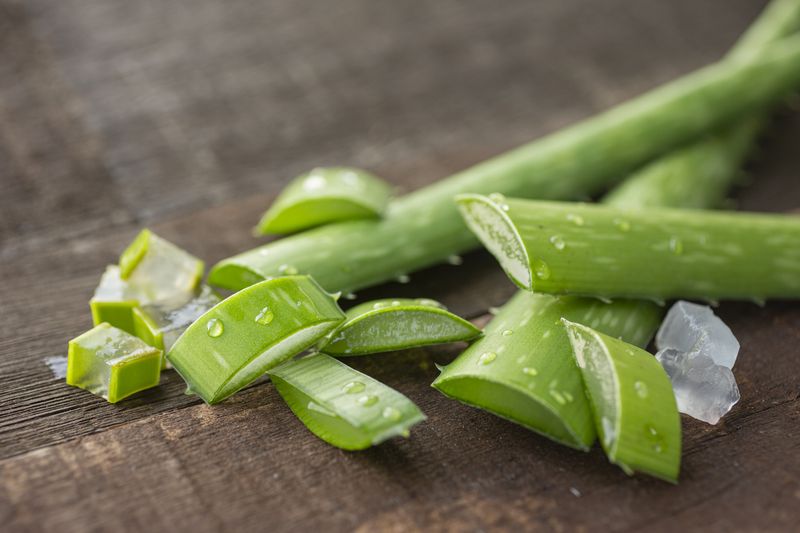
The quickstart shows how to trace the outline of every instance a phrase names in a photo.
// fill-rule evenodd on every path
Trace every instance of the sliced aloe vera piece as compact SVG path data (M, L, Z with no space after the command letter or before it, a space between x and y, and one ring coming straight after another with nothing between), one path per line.
M203 276L204 266L202 261L166 240L146 229L141 231L135 239L121 255L119 263L121 278L126 281L131 288L141 295L141 304L170 300L183 297L188 300L194 292Z
M214 306L220 302L220 298L213 289L203 284L198 294L187 302L182 299L139 306L133 310L134 334L149 344L163 350L168 351L184 331L195 321Z
M268 370L308 348L334 329L344 320L344 315L333 297L308 276L288 276L261 282L234 294L213 307L186 329L167 354L168 360L189 385L190 391L196 393L208 403L218 403L261 376Z
M89 391L113 403L142 390L159 385L163 351L146 344L140 339L107 323L103 323L69 341L66 383Z
M449 312L438 302L428 299L385 299L362 303L346 312L347 319L330 337L320 349L322 352L337 356L356 356L459 341L468 341L481 335L481 331L469 322Z
M380 217L386 208L391 194L390 185L370 173L358 169L339 167L317 168L294 179L282 192L271 207L264 214L256 229L261 234L286 234L337 221Z
M574 358L581 371L601 444L610 461L618 465L628 474L638 471L672 482L677 482L681 457L681 427L680 418L669 378L657 360L650 353L623 341L603 334L583 325L562 319L570 341Z
M596 436L589 406L584 394L581 376L569 353L569 342L560 322L561 316L588 322L613 335L618 335L640 344L646 344L659 324L658 310L647 303L622 300L608 303L571 297L557 297L520 291L501 309L480 338L444 369L432 385L447 396L520 424L557 442L582 450L588 450Z
M135 329L133 319L133 310L139 305L141 296L121 278L119 266L113 265L108 265L90 301L90 307L94 326L105 322L134 335Z
M347 450L360 450L380 443L394 436L408 436L410 427L426 419L418 407L403 394L324 354L315 354L287 362L271 370L269 375L276 388L291 409L313 434L332 445Z

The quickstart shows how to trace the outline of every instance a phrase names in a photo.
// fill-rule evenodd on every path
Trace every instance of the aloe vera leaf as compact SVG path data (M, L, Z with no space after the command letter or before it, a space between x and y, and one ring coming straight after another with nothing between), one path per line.
M163 301L184 297L188 300L195 291L203 276L204 266L202 261L147 229L143 229L121 255L119 260L120 276L132 288L141 295L140 303L147 303Z
M288 276L265 281L234 294L213 307L188 327L168 352L167 359L188 384L190 391L198 395L209 404L220 402L263 375L267 371L311 346L338 326L346 318L334 299L309 276Z
M658 315L650 306L634 301L603 302L595 300L588 304L585 299L535 294L520 291L503 307L485 329L484 336L475 342L453 362L445 367L432 386L448 396L470 405L481 408L522 425L555 441L582 450L588 450L595 439L595 430L579 373L570 357L555 356L569 342L559 321L563 317L590 323L612 335L621 336L644 346L658 325ZM618 311L612 320L602 320L603 311L611 306Z
M277 241L222 261L211 270L209 281L214 285L237 290L263 279L281 274L283 268L311 275L327 290L351 291L381 282L436 263L475 247L477 241L464 226L451 200L456 194L468 192L486 194L496 191L512 196L564 199L595 193L612 183L625 173L673 147L738 116L744 115L777 100L800 83L800 39L796 38L773 45L757 56L736 62L724 61L696 72L588 120L497 157L396 200L385 218L379 221L354 221L328 225Z
M94 326L106 322L131 334L135 334L135 329L133 315L133 310L138 306L141 295L137 294L121 277L119 267L115 265L108 265L105 270L90 302L90 307Z
M446 310L440 303L427 299L385 299L366 302L351 309L346 313L347 319L325 342L320 348L322 352L339 357L371 354L460 341L469 341L481 335L481 331L469 322Z
M341 167L316 168L294 179L281 193L270 208L264 213L256 229L260 234L287 234L338 221L381 217L387 207L391 194L391 187L378 177L360 169Z
M681 457L681 426L680 417L669 377L656 359L649 353L635 346L596 331L586 326L563 319L563 323L570 341L574 358L581 372L602 446L610 461L618 465L628 474L639 471L673 482L677 482Z
M395 436L408 436L410 427L426 419L425 415L406 396L325 354L314 354L286 362L269 371L269 375L277 390L292 410L310 431L329 444L347 450L360 450L380 443Z
M474 195L461 195L458 202L467 223L496 257L511 279L522 288L539 292L661 299L679 298L742 299L790 298L800 296L800 216L733 213L665 208L625 209L598 205L491 198Z
M163 351L148 345L140 339L107 323L103 323L69 341L66 383L86 390L105 399L111 403L115 403L135 393L159 385Z

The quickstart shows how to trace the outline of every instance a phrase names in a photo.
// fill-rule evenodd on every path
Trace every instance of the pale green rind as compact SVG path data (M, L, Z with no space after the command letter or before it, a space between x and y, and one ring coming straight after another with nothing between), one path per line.
M678 480L681 456L681 422L669 377L655 358L644 350L615 338L600 333L583 325L562 319L572 347L573 356L582 374L598 435L610 461L617 464L627 472L640 471L674 483Z
M94 326L106 322L131 334L135 334L133 311L139 304L141 295L135 293L121 277L119 267L115 265L108 265L105 270L90 302L90 307Z
M237 290L263 279L279 275L286 265L312 276L327 290L350 291L378 283L439 262L474 247L478 242L463 225L451 200L455 194L467 192L486 194L496 191L513 196L566 199L597 192L637 166L670 149L737 116L749 113L777 100L800 83L800 39L794 38L772 46L748 61L722 62L687 76L598 116L497 157L395 201L383 221L356 221L329 225L278 241L222 261L212 269L209 280L212 284Z
M338 221L380 217L385 210L391 196L391 188L386 182L363 170L341 167L317 168L294 179L281 193L270 208L265 212L256 230L262 234L282 234L291 233Z
M368 302L355 307L347 312L347 319L320 348L322 352L339 357L364 355L460 341L469 341L481 335L481 331L469 322L449 312L434 300L388 299Z
M315 354L287 362L271 370L269 375L276 388L292 410L311 432L330 444L346 450L361 450L396 436L408 436L409 427L427 419L417 406L402 394L324 354Z
M479 234L512 279L522 287L536 292L656 299L687 298L715 300L722 299L745 299L792 298L800 296L800 216L732 213L664 208L624 209L597 205L510 199L493 201L485 197L459 196L459 204L471 228L478 228ZM514 231L499 236L480 228L510 223ZM481 204L486 210L463 207Z
M162 360L162 351L146 344L141 340L122 330L114 327L107 323L103 323L69 341L66 383L86 390L104 398L111 403L115 403L135 393L159 385Z
M659 322L658 309L646 303L620 300L612 303L575 298L533 294L520 291L499 312L487 327L483 337L475 342L452 363L444 368L432 385L448 396L513 421L556 441L578 449L587 450L595 440L595 432L588 404L584 395L580 374L569 354L569 342L559 320L564 316L587 322L609 333L643 345L651 338Z
M167 354L168 360L188 384L190 389L208 403L217 403L263 375L266 371L311 346L334 329L345 319L333 297L327 293L312 279L306 276L289 276L262 282L232 295L212 308L193 323L178 339Z

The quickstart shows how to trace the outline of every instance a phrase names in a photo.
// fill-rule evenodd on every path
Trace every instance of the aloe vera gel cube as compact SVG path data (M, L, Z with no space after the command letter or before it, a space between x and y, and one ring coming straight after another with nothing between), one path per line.
M115 403L135 393L155 386L159 383L162 361L162 351L147 344L140 339L107 323L102 323L69 342L67 371L66 380L67 384L81 388L102 397L111 403Z
M139 297L136 292L120 275L120 268L116 265L108 265L90 301L90 307L94 325L98 325L105 322L130 333L134 333L133 311L139 304Z

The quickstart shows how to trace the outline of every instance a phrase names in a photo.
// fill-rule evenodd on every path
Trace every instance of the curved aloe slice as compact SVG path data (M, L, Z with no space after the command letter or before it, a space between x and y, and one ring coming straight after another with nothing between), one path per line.
M595 440L595 431L580 374L569 354L569 342L560 322L561 317L588 322L613 335L618 335L640 344L646 344L659 324L658 309L648 303L620 300L611 304L572 297L557 297L520 291L501 309L487 327L483 337L475 342L455 360L444 368L432 385L450 397L520 424L557 442L586 451ZM613 310L612 320L601 319Z
M133 311L139 304L141 295L131 288L126 281L121 278L119 266L113 265L108 265L90 301L90 307L94 326L105 322L134 335L135 329L133 319Z
M86 390L100 396L113 403L142 390L153 387L159 384L162 361L162 351L148 345L140 339L107 323L103 323L69 342L66 383Z
M189 299L197 287L203 275L204 266L202 261L146 229L141 231L131 244L121 255L119 263L121 279L126 280L129 286L142 296L142 303L158 302L183 297Z
M200 396L208 403L218 403L261 376L268 370L309 347L338 326L345 317L333 298L308 276L291 276L264 281L239 292L222 301L200 317L179 337L167 355L168 360L189 385L189 389Z
M204 285L197 296L186 302L182 300L138 306L133 311L134 334L149 344L163 350L168 351L183 332L196 320L214 306L220 302L220 297L209 287Z
M674 483L678 481L681 455L681 427L680 418L669 378L657 360L648 352L585 326L562 319L571 343L573 355L581 371L591 406L596 428L608 458L629 474L638 470Z
M276 388L292 410L315 435L332 445L348 450L360 450L397 436L407 437L411 426L426 419L417 406L402 394L324 354L316 354L286 362L268 373Z
M347 320L332 334L330 339L320 348L322 352L337 356L352 356L370 354L459 341L467 341L480 336L481 331L469 322L449 312L437 301L426 299L384 299L364 303L346 311Z
M264 234L286 234L337 221L380 217L386 208L390 197L391 189L387 183L373 175L362 170L351 168L333 167L331 168L317 168L308 173L295 178L283 191L262 218L257 227L258 232Z
M734 213L666 208L624 209L608 206L461 195L457 203L469 226L497 258L512 280L523 288L540 292L597 295L609 297L739 299L800 297L800 216Z

